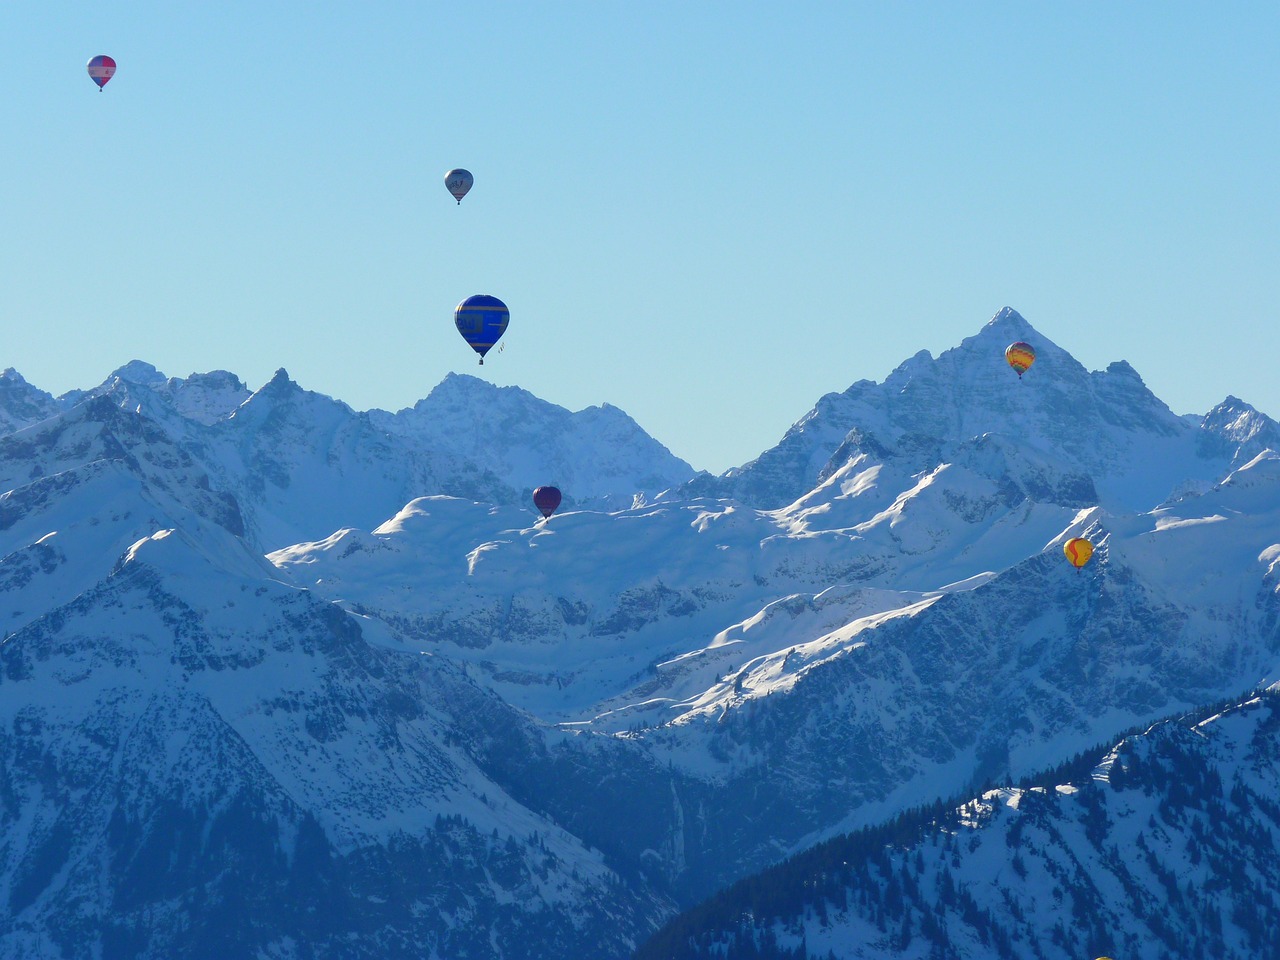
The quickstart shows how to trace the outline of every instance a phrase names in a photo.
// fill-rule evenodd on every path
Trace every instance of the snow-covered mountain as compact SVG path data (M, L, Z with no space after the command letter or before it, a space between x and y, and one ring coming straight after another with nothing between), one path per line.
M789 430L780 443L754 460L719 477L701 476L688 484L688 493L730 498L765 508L782 508L856 465L893 461L912 473L952 459L958 446L984 435L1000 435L1016 452L1046 455L1064 470L1091 476L1102 505L1114 510L1147 510L1188 483L1212 482L1259 451L1259 444L1274 438L1274 424L1234 398L1205 419L1177 417L1146 388L1137 372L1123 360L1091 373L1007 306L977 334L935 359L925 350L903 363L883 382L858 381L842 394L828 394ZM1004 347L1018 339L1035 343L1036 363L1022 379L1012 376L1004 360Z
M427 449L445 449L485 470L523 493L542 485L558 485L567 496L566 505L629 506L636 494L652 495L687 481L694 471L646 433L623 411L606 403L574 413L540 399L517 387L496 387L470 376L452 373L415 406L393 415L371 410L370 416L377 426L415 446Z
M1280 665L1280 427L1235 397L1201 417L1173 415L1123 361L1091 374L1009 309L953 350L909 359L885 381L827 396L771 450L722 478L700 477L611 406L571 413L519 390L452 375L410 410L361 412L295 384L283 370L256 392L225 371L174 380L135 360L92 390L52 399L8 372L0 383L0 593L0 904L0 956L348 956L623 957L675 911L792 853L993 781L1029 776L1134 727L1276 681ZM529 489L547 481L567 492L561 511L545 522L529 507ZM1002 360L1012 339L1034 342L1039 359L1020 382ZM1062 542L1087 535L1097 550L1082 572L1064 562Z
M359 413L340 401L299 387L282 368L258 391L250 392L234 374L224 371L168 379L148 363L134 360L115 371L100 386L55 398L29 385L13 369L0 376L0 436L20 430L100 396L155 423L211 476L217 488L235 496L244 518L246 537L265 550L328 534L341 526L374 526L416 496L444 494L525 507L533 514L528 494L543 484L561 485L568 505L629 506L635 497L652 497L691 478L695 472L619 410L606 404L573 413L514 387L500 388L471 376L451 375L414 407L392 414L378 410Z
M0 441L7 465L23 455L45 474L0 496L0 624L0 839L0 957L404 956L472 956L548 957L552 942L578 953L617 957L671 907L661 892L619 875L601 853L516 798L527 790L507 771L547 763L539 731L445 659L387 649L384 630L288 583L241 537L221 495L159 436L116 442L128 429L146 429L148 422L99 396L52 420Z
M1172 960L1189 957L1246 960L1275 956L1280 918L1280 868L1275 855L1280 832L1280 693L1274 689L1210 716L1165 722L1126 739L1076 776L1041 785L992 789L953 809L908 814L885 826L831 841L726 892L672 923L636 954L636 960L835 958L846 960L957 960L970 957L1061 960L1104 955L1142 960Z
M6 434L38 422L56 414L59 408L58 404L50 394L30 385L14 368L9 368L0 373L0 434Z

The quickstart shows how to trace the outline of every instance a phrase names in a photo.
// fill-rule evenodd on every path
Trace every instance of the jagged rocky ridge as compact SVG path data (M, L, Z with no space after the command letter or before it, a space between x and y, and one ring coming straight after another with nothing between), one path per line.
M935 359L925 350L903 363L881 383L861 380L839 394L828 394L773 447L754 460L719 477L701 476L687 483L685 494L731 498L770 510L787 506L861 457L877 463L892 458L915 472L952 458L956 447L988 432L998 432L1020 450L1046 454L1093 480L1103 505L1111 509L1148 509L1173 492L1168 483L1211 482L1221 477L1225 463L1238 466L1275 441L1274 423L1234 397L1203 418L1177 417L1146 388L1137 372L1123 360L1112 363L1105 371L1091 373L1009 307L1004 309L982 331ZM1011 377L1003 359L1003 349L1013 340L1034 340L1039 359L1022 382Z
M452 448L423 410L361 414L278 376L252 395L229 373L175 381L133 363L87 394L33 401L11 373L3 378L31 403L6 415L25 426L0 440L0 626L0 748L13 775L1 785L0 891L14 918L0 929L0 955L43 950L75 915L84 956L208 956L235 909L255 917L232 947L271 956L338 956L353 937L377 956L495 956L624 956L676 908L827 838L990 781L1043 769L1126 728L1251 687L1276 674L1280 484L1274 422L1232 397L1204 418L1174 417L1124 364L1090 374L1009 310L952 352L913 358L881 385L855 384L856 418L838 423L815 410L788 437L827 432L774 510L724 498L741 470L720 478L720 494L679 486L692 473L612 409L585 417L459 376L432 392L452 418L483 408L493 432ZM538 522L526 501L540 450L570 466L577 451L617 450L549 523ZM141 845L172 867L135 902L127 851ZM1041 359L1021 384L998 357L1011 338L1036 339ZM1093 564L1077 575L1060 560L1063 539L1083 533L1099 544ZM69 865L94 863L106 881L96 890ZM225 809L252 811L213 830ZM216 866L229 858L242 865L219 881ZM947 377L970 378L973 390L952 390ZM188 785L204 779L218 787L207 797ZM130 829L112 833L117 808Z
M225 371L167 379L148 363L132 360L91 391L73 391L57 399L29 385L12 368L0 375L0 436L56 418L96 398L142 416L209 474L212 483L238 500L250 542L264 550L275 549L349 525L375 526L417 496L444 494L495 503L526 505L529 491L542 484L562 484L568 493L566 505L629 506L635 496L653 496L692 477L694 471L641 429L627 414L607 404L573 413L514 387L499 388L469 376L452 374L414 407L392 414L378 410L358 413L340 401L300 388L282 369L258 391L250 392L236 376Z

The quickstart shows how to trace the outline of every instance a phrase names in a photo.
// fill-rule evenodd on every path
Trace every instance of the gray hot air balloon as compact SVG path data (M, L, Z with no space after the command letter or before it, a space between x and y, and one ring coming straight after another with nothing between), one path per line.
M447 172L445 176L445 184L450 193L460 203L462 199L469 191L474 183L474 179L471 173L465 169L457 168Z

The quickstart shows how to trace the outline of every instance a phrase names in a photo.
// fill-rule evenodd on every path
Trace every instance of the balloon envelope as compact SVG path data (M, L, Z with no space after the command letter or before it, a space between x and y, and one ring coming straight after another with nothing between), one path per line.
M1088 562L1093 552L1093 544L1086 538L1073 538L1064 543L1064 553L1071 564L1078 569Z
M1034 363L1036 356L1034 348L1026 342L1018 341L1006 347L1005 356L1008 363L1020 376Z
M461 302L455 310L455 324L459 332L479 355L481 365L485 355L504 333L509 321L509 310L500 299L487 295L475 295Z
M545 518L549 518L555 511L561 503L561 492L555 486L541 486L533 491L533 502Z
M473 174L464 169L456 168L447 172L445 176L445 184L450 193L460 204L461 200L470 190L474 182Z
M111 79L116 70L116 63L110 56L99 55L91 58L87 65L87 72L100 89Z

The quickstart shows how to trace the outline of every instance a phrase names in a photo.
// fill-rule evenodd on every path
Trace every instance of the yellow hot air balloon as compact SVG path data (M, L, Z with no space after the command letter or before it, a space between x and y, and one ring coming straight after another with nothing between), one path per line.
M1092 556L1093 550L1093 544L1086 538L1073 538L1064 543L1064 553L1069 562L1078 569L1084 566Z
M1005 353L1006 362L1018 373L1020 379L1025 371L1031 367L1036 358L1035 349L1028 343L1019 341L1007 346Z

